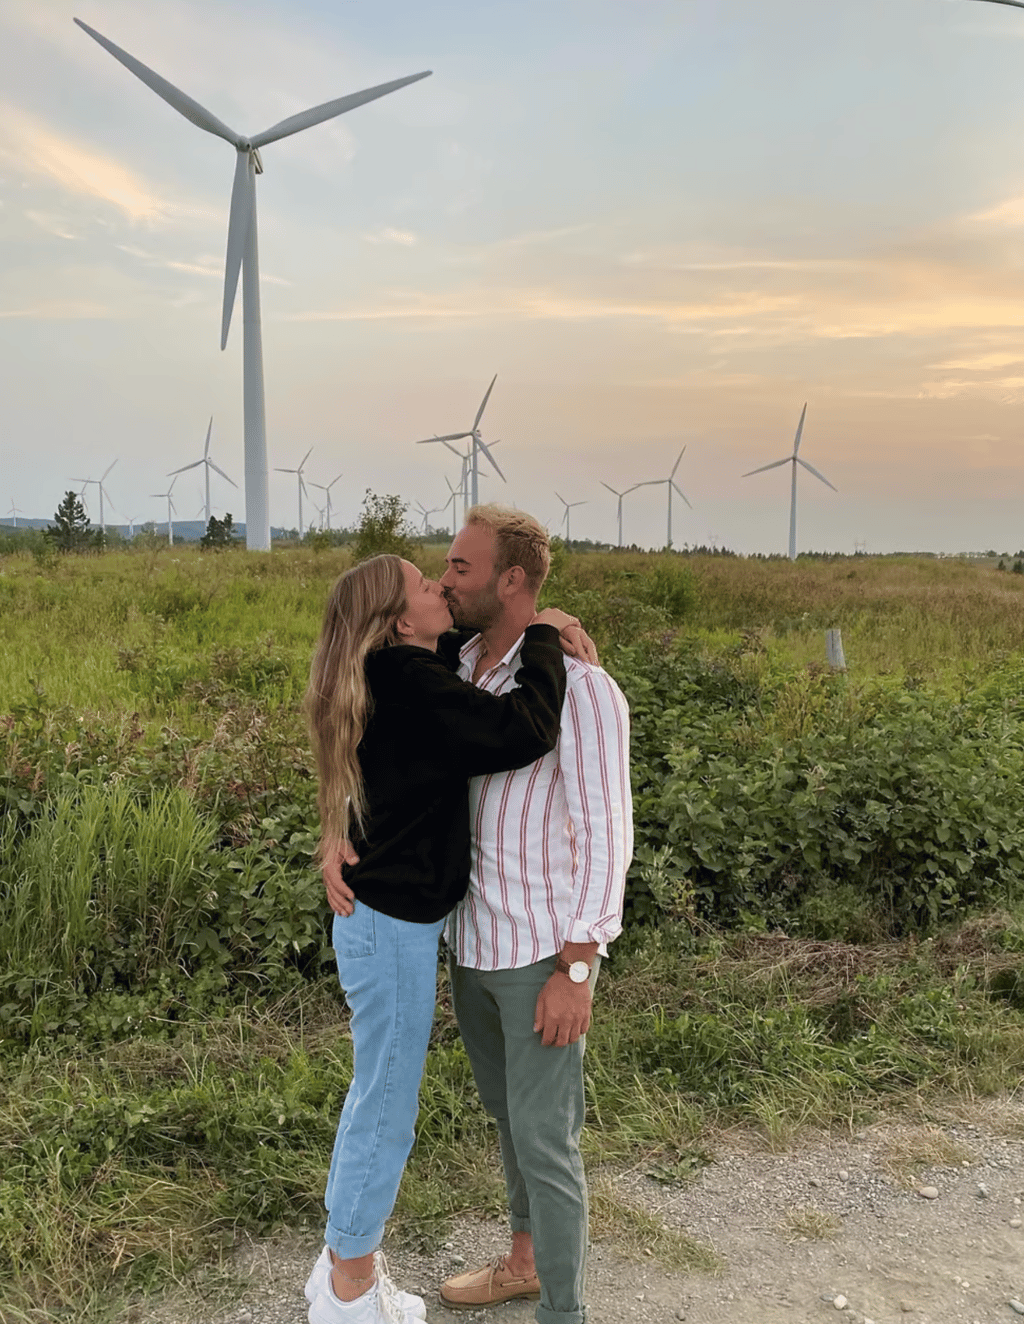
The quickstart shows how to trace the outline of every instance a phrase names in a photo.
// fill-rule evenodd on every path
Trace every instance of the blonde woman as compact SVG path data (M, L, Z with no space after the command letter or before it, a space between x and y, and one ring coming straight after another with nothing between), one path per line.
M413 1324L426 1316L422 1298L395 1289L378 1250L411 1145L434 1007L438 943L445 917L467 892L470 864L468 777L527 766L556 746L566 683L558 632L579 622L554 608L538 613L524 635L517 689L498 697L458 678L437 643L453 623L441 586L396 556L378 556L344 573L332 589L312 667L306 707L318 771L323 855L338 841L350 840L360 857L345 878L356 898L352 914L334 918L333 938L340 980L350 1009L355 1069L340 1120L325 1197L328 1215L325 1248L306 1286L309 1324Z

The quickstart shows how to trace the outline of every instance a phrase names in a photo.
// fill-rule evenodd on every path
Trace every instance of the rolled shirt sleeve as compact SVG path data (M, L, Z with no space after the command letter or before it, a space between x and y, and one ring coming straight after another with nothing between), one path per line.
M605 671L589 667L573 669L563 710L559 765L565 789L573 854L572 904L564 925L563 941L606 944L621 933L625 878L634 847L629 762L629 712L622 691Z

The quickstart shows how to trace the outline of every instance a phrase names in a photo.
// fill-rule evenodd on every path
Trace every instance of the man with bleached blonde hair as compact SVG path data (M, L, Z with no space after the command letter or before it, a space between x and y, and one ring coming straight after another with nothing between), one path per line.
M481 1098L497 1124L511 1214L511 1251L488 1265L451 1278L441 1286L440 1299L451 1308L479 1309L516 1297L539 1299L536 1315L541 1324L583 1324L588 1231L587 1194L579 1143L584 1117L583 1053L600 959L621 929L624 881L632 850L628 707L618 686L597 664L569 656L559 744L553 752L518 771L471 778L472 859L470 889L447 923L453 1002ZM459 651L458 673L491 693L503 694L514 686L525 627L535 615L537 596L551 565L549 536L532 516L493 505L472 508L448 552L441 582L456 626L478 631Z

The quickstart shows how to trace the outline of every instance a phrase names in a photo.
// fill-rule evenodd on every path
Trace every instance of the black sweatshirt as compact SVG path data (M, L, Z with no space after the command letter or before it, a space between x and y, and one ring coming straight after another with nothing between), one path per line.
M374 707L358 750L367 801L366 834L353 840L360 862L345 869L345 879L360 902L393 918L422 923L434 922L449 912L467 893L470 869L469 776L525 767L556 747L566 684L563 657L554 626L539 625L526 628L516 689L498 697L454 675L456 659L447 639L438 653L410 645L387 646L366 658L366 676Z

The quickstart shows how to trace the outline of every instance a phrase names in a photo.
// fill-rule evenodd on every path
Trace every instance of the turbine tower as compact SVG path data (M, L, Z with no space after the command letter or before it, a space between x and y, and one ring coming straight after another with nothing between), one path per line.
M224 479L237 488L237 484L209 458L209 454L213 417L211 416L205 443L204 454L202 458L166 475L172 477L203 464L205 472L205 519L208 527L211 517L210 488L210 472L211 468Z
M235 132L204 107L79 19L74 19L77 24L147 86L194 125L229 142L237 151L229 221L220 348L225 348L240 272L243 292L243 327L246 542L248 550L269 551L271 547L258 258L255 179L264 171L259 148L323 122L426 77L429 70L338 98L296 114L251 137Z
M311 480L312 485L324 491L326 495L326 503L325 507L326 515L326 529L331 530L331 520L332 506L331 489L340 479L343 475L340 473L326 485L317 483Z
M571 509L586 503L586 501L568 502L556 492L554 493L562 503L565 508L563 519L566 530L566 536L565 540L567 544L571 541L570 522L570 513Z
M496 380L496 373L484 396L470 430L455 434L437 435L419 442L417 444L443 443L463 460L464 466L468 463L470 482L470 499L473 506L478 504L479 457L481 453L486 457L503 482L507 481L495 461L488 446L483 442L480 432L480 422ZM470 446L465 456L449 443L467 438L471 439Z
M796 434L792 454L779 460L744 474L745 477L789 464L792 466L789 547L788 555L790 560L796 560L797 465L802 466L832 490L838 491L828 479L798 455L807 408L806 402L802 410Z
M689 509L693 509L690 502L675 481L675 475L686 448L684 445L667 479L657 480L650 480L636 485L637 487L666 484L668 490L666 550L672 550L672 494L673 490L683 499Z
M82 495L84 495L86 487L91 484L95 483L99 489L100 526L101 539L105 537L104 497L110 501L109 495L105 490L104 484L107 477L117 462L116 458L107 468L99 479L88 478L84 479L77 478L72 480L83 484Z
M618 535L618 545L620 549L623 544L622 520L623 512L623 497L636 489L640 484L636 484L632 487L621 492L619 492L602 481L601 485L611 492L617 497Z
M300 541L303 535L303 509L302 500L304 494L309 495L305 488L303 470L306 460L314 447L310 447L297 469L277 467L276 471L281 472L295 473L297 477L298 493L298 530Z
M174 541L172 515L177 512L173 503L172 494L173 488L176 481L176 476L172 481L167 491L161 494L150 494L155 498L161 499L166 498L168 513L167 519L168 539L168 545L173 547Z

